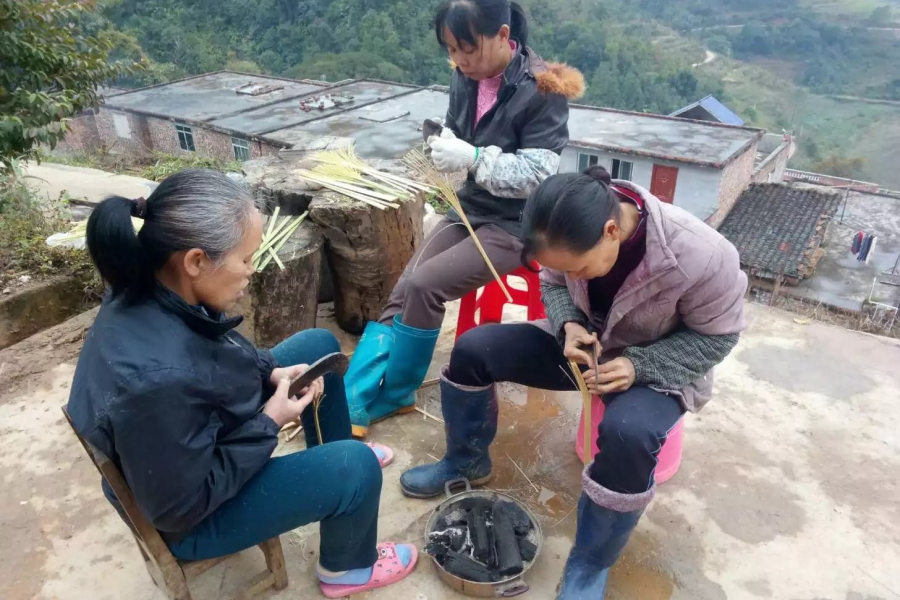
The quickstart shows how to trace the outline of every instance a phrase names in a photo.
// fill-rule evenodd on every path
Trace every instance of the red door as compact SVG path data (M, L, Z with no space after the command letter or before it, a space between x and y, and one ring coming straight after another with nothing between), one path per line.
M678 174L678 168L674 167L662 166L654 164L653 168L651 186L650 192L664 202L670 203L674 202L676 186Z

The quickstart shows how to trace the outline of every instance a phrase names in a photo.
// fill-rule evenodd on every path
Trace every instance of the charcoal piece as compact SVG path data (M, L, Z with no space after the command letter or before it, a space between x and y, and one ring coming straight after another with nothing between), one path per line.
M506 501L499 501L495 504L500 507L509 517L515 530L518 532L524 532L520 535L527 535L533 529L533 525L529 516L518 504Z
M474 512L476 508L486 509L490 510L493 506L493 502L489 499L477 497L473 497L469 498L464 498L454 505L454 508L461 509L470 513Z
M489 508L484 506L475 506L471 516L470 531L471 539L474 549L474 558L483 563L488 564L493 549L490 541L487 521L489 513Z
M524 562L530 562L534 559L537 553L537 546L528 540L523 538L518 538L518 544L521 557Z
M450 549L456 552L462 552L463 550L468 544L469 539L470 539L468 526L461 529L461 535L457 537L453 537L451 540Z
M437 526L438 529L447 529L453 527L466 527L468 523L468 513L464 510L457 507L442 516L438 521Z
M498 502L494 505L492 527L494 538L494 545L496 552L496 567L501 577L509 577L520 573L523 569L523 563L517 538L512 524L512 520L506 507L509 503Z
M446 545L440 543L432 542L424 546L424 551L428 554L432 556L438 557L442 557L446 555L450 550Z
M482 583L491 583L496 581L491 572L486 566L472 559L468 556L451 551L449 551L444 557L443 567L447 572L467 580Z

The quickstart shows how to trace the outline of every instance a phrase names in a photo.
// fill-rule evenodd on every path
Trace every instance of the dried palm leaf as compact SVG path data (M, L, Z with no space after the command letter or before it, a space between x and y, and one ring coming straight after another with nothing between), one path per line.
M584 446L583 459L585 465L589 464L593 458L592 445L592 433L593 433L591 420L592 414L592 395L589 390L577 362L569 361L569 365L580 393L582 394L584 422Z

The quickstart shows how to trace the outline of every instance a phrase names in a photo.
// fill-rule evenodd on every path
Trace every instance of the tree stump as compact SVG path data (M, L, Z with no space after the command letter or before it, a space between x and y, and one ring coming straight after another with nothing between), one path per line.
M262 271L255 274L246 294L234 311L246 317L238 330L261 348L271 348L296 332L315 327L321 276L322 250L325 241L319 228L307 219L280 249L278 254L285 266L284 271L273 261Z
M332 269L336 320L341 328L351 333L360 334L368 321L375 320L380 316L393 288L423 237L424 198L420 196L400 202L400 208L381 210L333 192L321 192L316 195L310 205L310 218L321 227L326 240L326 255Z

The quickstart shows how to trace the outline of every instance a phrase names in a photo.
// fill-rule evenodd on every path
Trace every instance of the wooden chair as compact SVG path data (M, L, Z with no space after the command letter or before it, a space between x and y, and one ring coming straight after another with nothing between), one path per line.
M164 590L170 600L192 600L188 585L188 579L199 575L234 555L199 561L180 561L172 555L159 533L141 513L123 476L112 460L82 437L75 428L64 406L64 416L95 466L114 492L131 523L132 532L151 576L158 587ZM252 578L247 589L236 596L234 600L246 600L270 588L281 590L287 588L288 580L280 538L276 537L259 544L266 561L267 569Z

